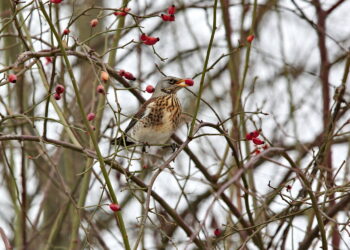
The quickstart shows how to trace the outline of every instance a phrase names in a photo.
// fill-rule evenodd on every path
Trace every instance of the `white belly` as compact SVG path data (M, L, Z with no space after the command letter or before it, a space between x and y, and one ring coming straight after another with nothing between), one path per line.
M141 128L143 129L138 130L130 135L132 137L131 139L135 141L135 142L153 144L163 144L167 142L170 138L172 134L172 131L163 131L161 132L155 129L151 128Z
M162 144L166 143L174 132L174 128L173 125L170 120L171 114L167 112L165 112L163 116L162 123L163 124L155 126L149 127L144 127L144 124L140 121L136 123L134 127L130 130L128 134L131 140L135 142L141 143L156 144Z

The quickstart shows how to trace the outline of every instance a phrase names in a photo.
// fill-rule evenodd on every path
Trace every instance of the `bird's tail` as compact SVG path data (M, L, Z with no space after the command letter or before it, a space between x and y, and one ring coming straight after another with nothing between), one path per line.
M129 141L127 137L125 136L120 136L120 137L112 139L110 142L111 142L111 145L118 145L122 146L126 147L124 146L129 146L134 144L134 142Z

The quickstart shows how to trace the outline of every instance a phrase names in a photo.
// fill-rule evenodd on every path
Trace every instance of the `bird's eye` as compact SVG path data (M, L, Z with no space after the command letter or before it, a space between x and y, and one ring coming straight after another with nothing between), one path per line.
M173 85L174 84L178 81L175 79L170 79L169 82L169 84Z

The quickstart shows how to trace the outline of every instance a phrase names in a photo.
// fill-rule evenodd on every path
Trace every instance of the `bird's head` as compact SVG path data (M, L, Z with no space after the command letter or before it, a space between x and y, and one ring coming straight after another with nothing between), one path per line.
M167 76L160 80L156 85L155 90L152 96L153 97L162 96L160 95L174 94L180 89L184 87L189 86L185 83L185 79L183 79L171 76Z

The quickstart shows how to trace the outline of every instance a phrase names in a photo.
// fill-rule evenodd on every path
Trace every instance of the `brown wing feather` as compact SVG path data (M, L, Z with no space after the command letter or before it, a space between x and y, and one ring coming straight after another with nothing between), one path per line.
M132 118L124 132L126 134L137 122L139 120L143 117L147 107L147 105L151 103L157 99L158 98L151 98L141 105L140 109L139 110ZM120 136L120 137L112 139L111 142L112 145L117 145L128 146L134 144L133 142L130 142L126 139L128 138L123 138L123 136Z
M138 121L143 117L147 107L150 103L154 102L157 98L150 98L150 99L146 101L146 102L142 104L139 110L132 118L130 122L125 130L125 133L127 133L137 122Z

